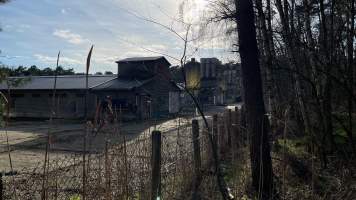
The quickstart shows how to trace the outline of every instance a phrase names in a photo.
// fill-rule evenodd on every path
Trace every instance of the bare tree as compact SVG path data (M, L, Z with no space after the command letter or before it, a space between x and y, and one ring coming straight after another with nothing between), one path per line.
M4 4L10 1L11 0L0 0L0 5ZM2 31L2 28L0 26L0 31ZM0 52L1 54L1 50Z
M174 27L161 23L157 20L147 17L138 14L131 11L127 11L139 19L140 19L157 25L167 30L176 36L183 44L183 50L179 59L172 56L168 56L178 61L182 70L182 75L184 83L183 89L191 98L194 103L194 105L198 111L203 120L205 127L208 131L208 137L212 153L217 181L218 186L223 199L227 200L231 200L235 198L231 193L224 179L218 154L217 146L215 144L211 129L208 122L205 114L197 98L191 90L187 87L187 83L185 70L185 66L187 59L187 57L192 55L199 49L191 43L199 38L192 36L192 29L193 23L188 21L188 22L184 20L184 0L180 7L179 11L180 17L176 18L170 17L173 21L178 22L183 28L183 34L179 33ZM190 55L187 51L189 46L193 46L193 51ZM198 187L200 183L197 183ZM154 53L159 53L158 51Z

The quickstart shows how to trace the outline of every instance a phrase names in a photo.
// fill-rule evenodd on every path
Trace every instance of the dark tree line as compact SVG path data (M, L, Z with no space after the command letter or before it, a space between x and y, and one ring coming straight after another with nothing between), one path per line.
M48 67L43 69L41 69L34 65L31 65L33 66L27 68L27 67L20 66L16 68L10 68L6 66L0 66L0 72L1 76L54 76L56 71L56 70ZM66 69L61 66L60 65L57 69L57 76L58 75L85 75L85 73L79 73L75 72L73 68L70 68ZM104 73L100 72L96 72L95 75L113 75L113 72L109 71L105 71Z
M251 139L251 164L254 188L258 191L266 189L267 185L273 185L269 170L264 167L271 167L268 150L268 143L278 143L278 138L282 137L284 129L282 123L287 120L295 128L289 128L288 133L303 141L302 144L310 155L313 163L317 163L314 170L324 170L330 168L330 164L335 158L342 159L348 163L352 162L356 153L355 140L355 116L355 105L356 101L355 82L356 71L355 56L355 0L215 0L210 3L212 14L208 19L208 23L217 24L223 24L226 32L233 44L234 50L239 53L242 64L244 95L247 117L247 126ZM269 120L271 133L267 139L268 127L261 118L261 114L270 116ZM255 49L255 38L258 44ZM263 97L259 92L263 90ZM254 157L261 155L261 159ZM259 166L263 161L263 168ZM259 77L263 78L260 84Z
M55 75L55 70L52 69L47 67L48 68L41 69L34 65L30 67L29 68L21 66L20 66L16 68L11 68L3 66L4 67L0 67L0 72L1 74L5 74L8 76L51 76ZM57 74L60 75L74 75L75 73L73 68L66 69L60 66L57 69Z

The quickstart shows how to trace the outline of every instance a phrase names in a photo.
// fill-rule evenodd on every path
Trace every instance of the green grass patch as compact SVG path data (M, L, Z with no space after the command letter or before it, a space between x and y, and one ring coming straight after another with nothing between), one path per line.
M283 147L284 148L289 152L296 155L301 155L305 153L305 147L309 140L309 138L310 137L306 136L301 138L287 139L279 139L276 141L275 148L276 151L283 151Z

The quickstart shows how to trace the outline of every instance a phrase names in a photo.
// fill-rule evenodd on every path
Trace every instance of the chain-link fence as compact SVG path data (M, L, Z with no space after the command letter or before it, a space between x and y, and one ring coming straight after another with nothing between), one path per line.
M91 142L91 138L83 139L83 151L75 153L70 153L65 156L57 157L56 152L48 151L47 161L40 163L37 167L21 170L14 174L3 177L3 199L80 199L151 199L154 190L152 173L155 160L153 154L155 147L152 142L152 129L147 129L134 139L128 140L126 134L119 133L122 138L120 143L113 143L107 140L104 148L100 153L96 152L86 151L87 146L96 145ZM222 116L208 119L211 128L209 133L204 127L202 121L198 119L198 134L192 134L192 120L179 118L180 122L174 128L166 129L157 126L156 129L162 130L160 134L159 189L158 196L162 199L186 199L193 194L197 178L197 172L202 176L199 180L204 187L200 187L207 193L212 193L217 190L216 181L214 177L214 168L209 135L211 133L218 147L219 154L227 148L234 149L230 140L237 139L233 135L237 136L233 123L237 119L233 119L230 112ZM196 172L197 160L199 158L199 168ZM193 135L198 142L194 144Z
M49 151L47 161L39 164L38 166L33 168L19 171L14 175L3 177L3 199L19 199L23 200L28 199L150 199L152 194L152 143L151 130L147 129L137 138L127 141L124 133L121 137L123 142L114 144L107 140L104 150L99 153L93 153L85 150L83 146L83 151L79 153L70 153L65 156L57 157L55 152ZM180 118L184 123L179 124L175 129L165 130L161 132L161 143L160 150L161 154L160 165L160 199L184 199L184 195L188 195L192 188L194 173L194 163L192 131L191 121L186 119ZM207 166L211 159L209 155L207 133L204 128L200 125L199 143L202 166ZM95 145L90 143L90 139L88 139L85 145Z

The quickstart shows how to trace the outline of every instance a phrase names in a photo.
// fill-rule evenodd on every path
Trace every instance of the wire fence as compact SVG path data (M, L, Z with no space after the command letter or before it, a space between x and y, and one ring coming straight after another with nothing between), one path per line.
M84 144L82 152L70 153L65 156L57 157L55 152L49 151L47 161L43 161L36 167L19 171L14 175L2 177L3 188L2 199L19 199L23 200L30 199L70 199L74 200L83 199L152 199L153 184L154 148L151 130L147 129L136 139L127 140L125 133L121 135L122 139L120 143L112 143L107 139L104 150L98 154L86 150L86 146L92 145L89 136ZM194 182L197 175L195 169L197 165L196 149L194 145L191 120L180 118L182 122L177 125L175 129L161 131L159 170L159 199L186 199L192 195ZM218 151L223 152L229 146L230 132L235 130L229 126L233 125L230 112L230 119L220 115L219 120L213 123L213 118L208 118L211 128L209 133L200 122L197 139L199 147L200 171L207 176L201 180L205 190L209 192L216 191L216 186L214 176L208 176L213 173L211 150L207 134L215 134L215 139L220 147Z

